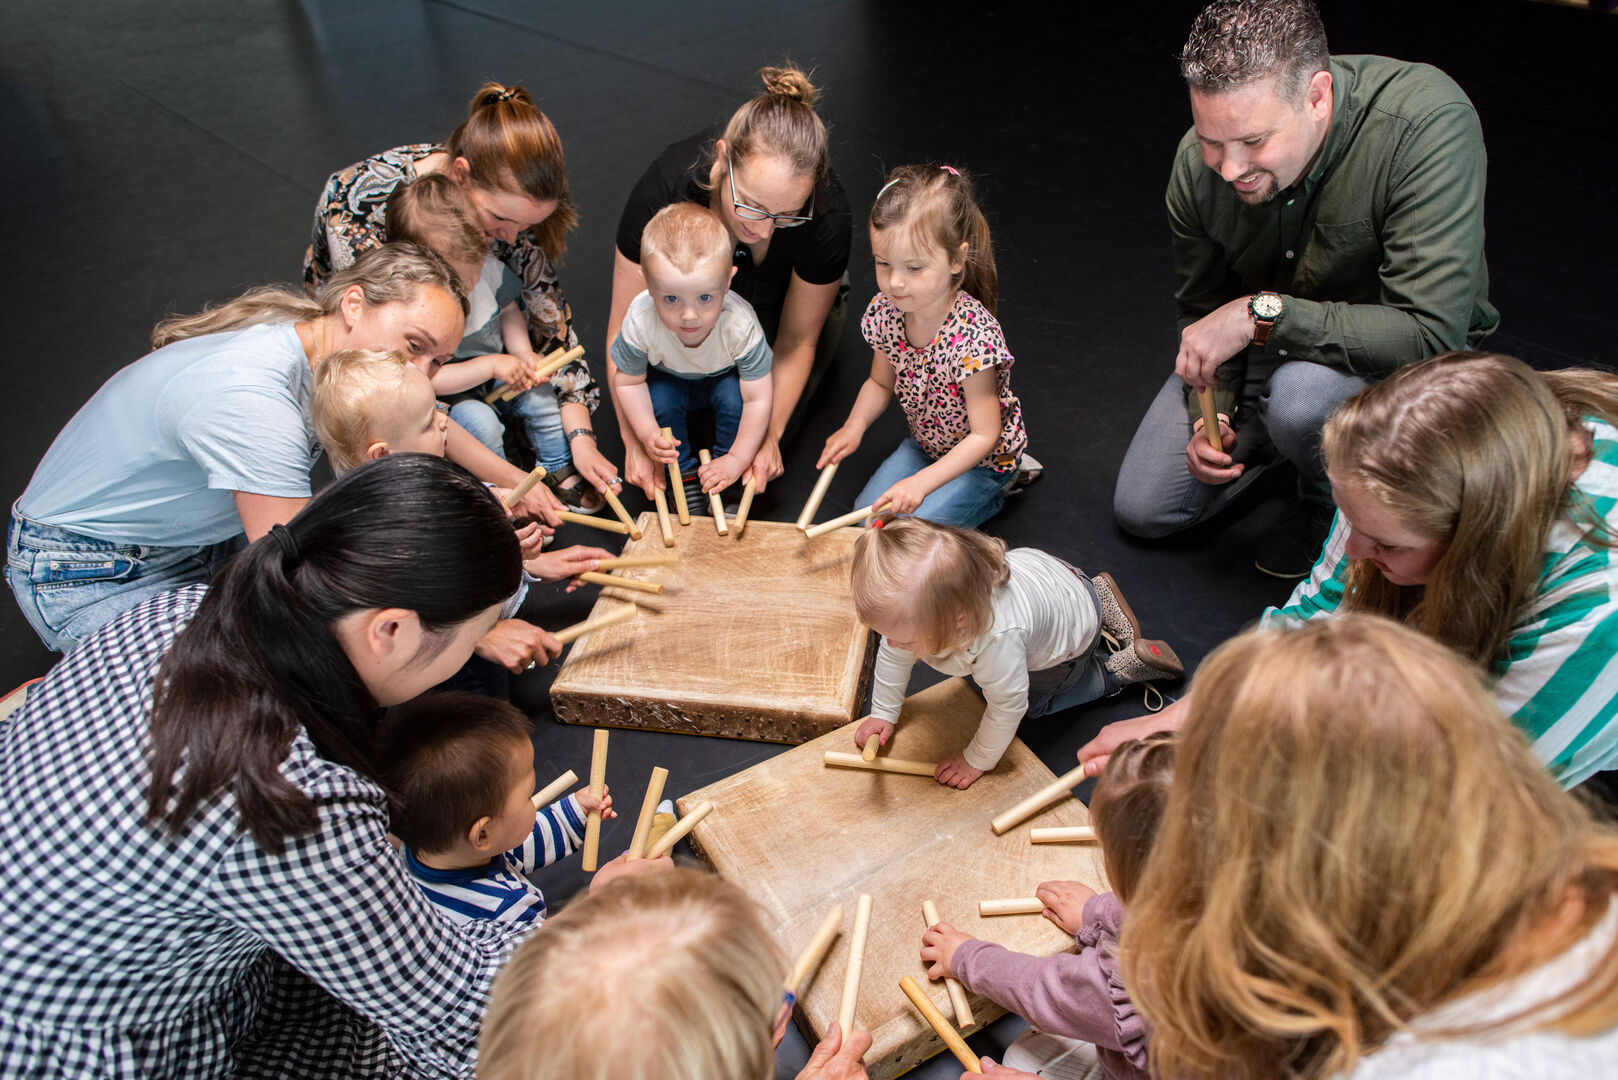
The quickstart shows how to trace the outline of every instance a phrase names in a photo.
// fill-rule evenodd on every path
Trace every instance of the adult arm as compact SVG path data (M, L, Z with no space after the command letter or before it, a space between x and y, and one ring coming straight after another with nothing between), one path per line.
M773 347L774 358L771 376L773 399L768 430L754 462L753 472L761 491L766 481L779 477L783 470L779 441L809 379L819 338L840 287L840 278L824 284L809 284L794 271L790 279Z
M631 418L627 416L619 398L618 371L609 360L607 367L607 385L618 420L625 453L624 477L629 484L641 488L650 498L653 487L664 487L662 479L633 428ZM630 304L637 295L646 289L645 280L639 264L629 259L622 251L615 248L612 284L607 333L607 355L611 355L612 344L619 339L621 327Z
M865 1080L868 1075L863 1064L863 1056L872 1046L872 1037L864 1029L856 1029L845 1038L839 1025L834 1022L814 1050L804 1068L797 1075L796 1080Z
M1078 760L1085 768L1085 776L1092 777L1100 775L1114 751L1125 742L1146 737L1157 732L1179 730L1186 718L1188 697L1182 697L1158 712L1135 718L1114 722L1103 727L1099 733L1078 751Z
M247 538L250 543L262 538L275 524L285 524L308 502L308 498L294 498L256 494L234 490L233 497Z

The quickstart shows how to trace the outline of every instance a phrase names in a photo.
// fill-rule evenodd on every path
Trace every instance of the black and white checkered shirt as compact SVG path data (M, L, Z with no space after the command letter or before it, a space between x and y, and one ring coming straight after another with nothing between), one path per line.
M530 929L489 921L457 928L436 914L387 842L387 804L381 788L352 770L324 761L301 731L280 769L319 809L318 831L288 840L284 855L268 854L241 828L233 794L222 793L205 802L176 837L141 823L149 771L148 718L156 663L200 602L205 588L196 585L157 597L121 617L60 663L0 733L0 1074L6 1077L431 1076L471 1076L479 1027L491 981L512 948Z

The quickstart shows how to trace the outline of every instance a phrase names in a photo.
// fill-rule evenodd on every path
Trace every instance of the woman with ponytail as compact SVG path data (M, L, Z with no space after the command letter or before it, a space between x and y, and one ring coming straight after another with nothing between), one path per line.
M730 232L735 250L731 291L752 306L773 349L771 415L767 435L750 471L760 490L782 472L780 442L797 429L807 402L837 353L844 322L852 220L847 196L829 164L826 128L813 106L819 93L802 70L789 64L759 71L766 90L740 107L723 128L712 127L666 147L647 169L628 198L618 225L607 342L615 341L631 301L648 287L641 270L641 235L651 218L666 206L687 200L713 209ZM627 482L650 494L667 482L619 411ZM609 388L616 395L613 367L608 365Z
M53 670L19 713L0 725L0 890L8 900L0 912L0 1074L8 1076L469 1076L484 1003L497 968L528 929L493 923L458 928L437 917L388 844L388 800L371 759L382 708L410 699L460 668L521 578L521 551L499 502L485 487L439 458L403 453L374 462L335 482L285 525L276 525L223 567L213 584L167 592L126 613Z

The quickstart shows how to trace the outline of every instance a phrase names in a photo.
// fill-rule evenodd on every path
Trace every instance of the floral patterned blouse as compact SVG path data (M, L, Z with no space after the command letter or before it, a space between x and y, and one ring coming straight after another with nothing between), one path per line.
M331 175L321 195L304 264L305 289L313 296L334 271L350 265L358 255L383 243L387 200L397 186L416 180L418 162L443 148L436 144L413 144L387 150ZM522 300L534 349L543 355L557 348L577 345L571 326L571 312L556 277L554 265L526 230L513 245L491 239L489 251L511 269L522 283ZM560 403L584 404L593 412L599 404L600 391L582 360L570 364L550 378Z
M895 372L895 393L903 408L912 435L926 453L940 459L971 432L962 384L969 375L994 367L1001 414L1000 442L977 464L1003 473L1015 468L1028 440L1018 399L1010 390L1009 372L1014 362L997 321L979 301L961 289L932 341L923 348L915 348L906 341L903 313L881 292L870 303L860 325L867 344L889 357Z

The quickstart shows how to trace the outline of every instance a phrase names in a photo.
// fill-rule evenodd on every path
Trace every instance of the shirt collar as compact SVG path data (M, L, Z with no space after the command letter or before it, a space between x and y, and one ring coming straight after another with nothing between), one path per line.
M1330 122L1323 146L1308 174L1297 187L1302 187L1304 194L1311 194L1323 177L1343 155L1349 142L1348 128L1349 94L1352 73L1333 57L1328 65L1332 78L1333 108Z

